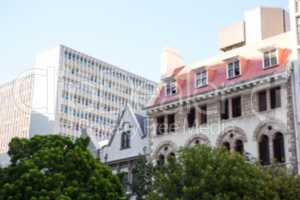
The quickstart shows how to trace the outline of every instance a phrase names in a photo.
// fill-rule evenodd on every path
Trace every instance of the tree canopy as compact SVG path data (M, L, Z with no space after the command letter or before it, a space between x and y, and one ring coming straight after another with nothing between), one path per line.
M158 166L154 171L153 178L153 190L147 195L147 199L152 200L170 199L175 200L265 200L295 200L300 199L300 180L298 176L289 175L286 170L278 169L265 169L257 165L248 163L239 153L231 153L223 149L214 149L204 145L196 145L195 147L182 149L176 158L170 158L167 163L162 166Z
M135 196L136 200L142 200L145 198L146 194L150 193L152 190L152 177L154 168L152 164L148 162L144 156L142 156L137 160L136 165L134 170L132 186L131 185L132 190L132 194Z
M74 142L69 138L55 135L49 136L36 136L30 139L20 139L16 138L11 141L10 145L9 154L11 158L11 163L8 167L0 169L0 199L11 200L95 200L99 199L104 200L113 200L123 199L123 191L119 179L113 175L110 169L102 164L99 160L94 159L88 151L87 146L90 140L81 138Z

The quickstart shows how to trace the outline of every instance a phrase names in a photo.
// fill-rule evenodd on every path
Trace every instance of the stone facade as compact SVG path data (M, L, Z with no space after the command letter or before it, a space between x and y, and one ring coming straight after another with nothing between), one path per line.
M284 27L282 32L273 34L265 38L257 38L256 42L250 44L247 40L240 46L227 49L215 57L203 61L195 62L191 65L170 68L168 74L162 75L161 88L151 103L147 108L147 112L150 119L150 138L151 158L156 162L176 153L181 147L187 147L197 144L207 144L217 148L223 146L231 151L237 151L260 162L264 165L268 165L274 163L286 166L295 173L299 171L297 131L295 127L296 117L295 108L297 104L294 100L296 96L293 79L295 67L298 71L298 65L293 65L294 57L292 42L293 34L288 27ZM175 114L175 131L170 131L166 128L163 133L157 132L157 126L167 127L171 125L167 120L169 114ZM171 80L176 82L176 93L171 95L163 92ZM202 120L202 110L204 106L206 119ZM269 8L257 9L257 12L266 12ZM250 19L248 15L245 27L249 27L247 23ZM282 10L277 9L278 15L282 14ZM198 82L202 83L201 87L197 87Z
M236 141L241 141L243 144L244 152L258 159L259 155L258 148L259 139L262 134L266 134L270 137L269 146L270 158L274 158L273 151L273 144L274 134L278 132L284 134L285 157L286 159L285 164L291 168L295 173L297 170L297 160L295 148L295 134L293 126L294 121L293 114L293 103L291 100L291 85L290 76L288 75L279 79L275 82L268 81L259 84L259 90L256 89L257 85L249 86L249 88L229 92L224 95L219 95L214 98L207 100L195 102L189 101L189 104L184 104L172 109L157 111L149 110L150 124L151 145L152 159L155 161L162 154L165 158L169 153L174 153L181 147L187 147L191 145L192 141L198 140L197 144L208 144L215 147L219 147L228 142L231 151L235 150ZM241 95L241 116L234 118L232 116L232 112L229 112L229 119L221 120L220 115L220 99L225 98L229 98ZM201 125L196 123L195 127L187 128L187 118L188 108L192 107L196 107L203 104L207 105L207 124ZM175 132L167 132L162 135L156 135L157 126L156 119L159 116L171 114L169 113L175 113ZM276 87L280 87L280 95L281 106L274 109L270 109L270 89ZM258 100L257 92L265 89L267 93L267 102L268 107L266 111L258 112ZM198 121L198 116L196 111L196 122ZM228 110L232 110L231 105Z

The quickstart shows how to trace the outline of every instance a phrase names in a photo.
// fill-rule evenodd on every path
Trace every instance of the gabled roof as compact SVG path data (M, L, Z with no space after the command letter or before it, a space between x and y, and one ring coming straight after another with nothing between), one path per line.
M128 112L131 117L132 117L134 123L134 127L135 125L139 131L138 132L140 133L140 137L143 138L147 136L147 123L146 116L141 113L134 113L130 105L127 104L120 113L118 118L114 129L111 137L107 145L106 145L102 147L110 146L115 137L117 133L117 131L120 126L126 112Z

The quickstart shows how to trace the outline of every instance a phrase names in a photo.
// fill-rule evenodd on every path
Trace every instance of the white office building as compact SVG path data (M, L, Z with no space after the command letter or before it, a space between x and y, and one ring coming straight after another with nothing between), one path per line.
M108 139L111 134L112 128L117 118L121 108L128 104L132 107L134 111L139 111L145 106L152 95L156 87L156 83L95 58L65 46L60 45L59 47L43 52L37 56L34 71L35 76L33 94L33 110L31 118L32 120L30 134L51 133L58 133L66 136L79 137L81 133L80 129L85 128L99 140Z
M156 83L139 76L70 48L62 46L43 52L37 56L34 67L25 73L28 75L20 76L13 81L0 86L0 154L7 153L11 139L15 137L28 138L34 135L57 134L61 134L65 136L70 136L74 138L79 137L83 128L93 135L98 141L109 139L112 129L120 111L126 105L130 105L134 111L140 111L151 97L156 87Z
M9 147L8 145L12 138L16 137L23 138L28 138L29 136L30 119L32 98L32 89L33 79L31 75L26 75L4 84L0 88L0 119L1 123L0 130L0 154L7 152ZM1 164L1 157L0 162Z

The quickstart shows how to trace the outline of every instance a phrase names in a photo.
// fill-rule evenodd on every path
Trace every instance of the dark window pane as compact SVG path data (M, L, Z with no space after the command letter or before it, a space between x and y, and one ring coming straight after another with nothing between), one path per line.
M270 66L270 60L269 55L270 54L266 53L264 55L264 67L267 68Z
M233 78L234 76L234 68L233 63L229 63L228 66L228 78Z
M266 111L267 109L267 96L266 91L260 91L258 94L258 110L261 111Z
M234 75L236 76L239 76L240 74L240 62L239 61L235 61L234 66L234 73L235 71Z
M232 99L232 117L237 117L241 116L241 97L236 97Z
M187 115L187 120L189 129L190 128L195 126L195 116L196 112L195 114L195 108L191 108L188 114Z
M171 114L167 116L167 121L168 119L167 123L168 121L168 132L174 132L175 130L175 114Z
M205 105L201 106L200 107L200 124L206 124L207 122L207 106Z
M130 147L130 132L124 132L123 134L122 132L121 141L121 149L131 148Z
M165 116L161 116L157 118L157 135L161 135L164 134L165 130L164 117Z
M269 140L268 136L264 135L262 135L259 142L259 155L260 163L263 165L269 165L270 163L270 155L269 144Z
M229 103L227 98L226 100L222 101L221 101L220 106L221 110L220 108L221 113L220 111L221 115L221 119L228 119L229 117Z
M284 144L284 139L282 133L278 133L280 132L276 133L273 141L273 148L274 158L276 162L280 162L281 163L285 162Z
M244 152L244 145L242 141L241 140L237 140L235 143L235 151L241 154L245 153Z
M277 54L276 56L277 52L278 51L274 50L270 52L271 56L270 54L271 58L271 66L273 66L277 64Z
M270 99L271 107L272 109L277 108L281 106L281 96L280 87L275 87L277 88L272 88L270 91Z

